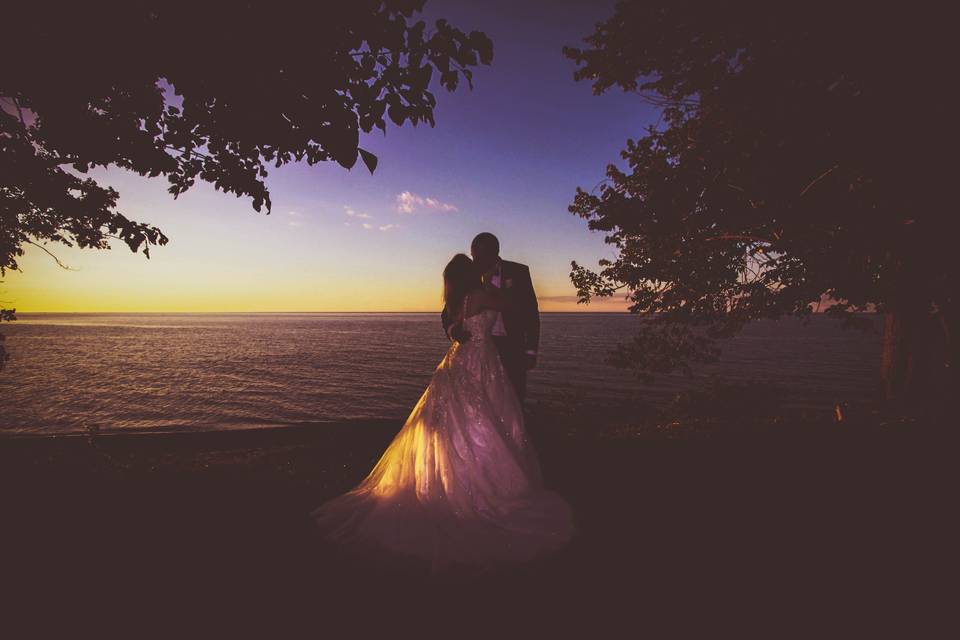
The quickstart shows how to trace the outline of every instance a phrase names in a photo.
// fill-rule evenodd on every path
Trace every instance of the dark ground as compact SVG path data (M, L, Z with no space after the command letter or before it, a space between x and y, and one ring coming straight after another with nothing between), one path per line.
M516 637L524 631L596 638L635 636L665 625L675 635L691 629L743 634L859 637L880 630L902 637L937 637L957 595L956 448L952 433L914 423L782 425L753 430L687 433L681 437L571 432L540 416L529 423L548 485L564 494L572 504L583 534L561 553L506 573L480 578L435 578L400 568L356 565L312 538L308 510L355 485L373 465L400 425L393 423L326 425L321 428L208 433L0 439L4 626L16 624L40 637L59 627L73 632L117 632L131 639L142 635L232 637L234 629L268 637L342 637L335 631L347 625L355 638L375 629L413 637L459 637L488 629L498 637Z

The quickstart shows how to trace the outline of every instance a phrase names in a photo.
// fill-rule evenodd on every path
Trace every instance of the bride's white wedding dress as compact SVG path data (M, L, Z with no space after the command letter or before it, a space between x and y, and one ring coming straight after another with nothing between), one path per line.
M459 566L487 568L528 560L564 546L577 532L570 507L560 495L544 487L539 462L526 433L521 404L509 380L490 335L498 312L488 309L465 319L463 326L472 335L464 343L453 343L436 369L429 384L402 427L371 471L359 485L317 507L310 513L324 538L364 551L382 551L428 561L432 572Z

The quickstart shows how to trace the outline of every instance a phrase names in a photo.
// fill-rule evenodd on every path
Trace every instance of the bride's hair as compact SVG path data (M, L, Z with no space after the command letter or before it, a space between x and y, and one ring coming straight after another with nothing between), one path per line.
M449 312L455 314L459 313L460 308L467 293L482 286L481 278L471 258L465 254L459 253L452 258L443 271L443 300Z

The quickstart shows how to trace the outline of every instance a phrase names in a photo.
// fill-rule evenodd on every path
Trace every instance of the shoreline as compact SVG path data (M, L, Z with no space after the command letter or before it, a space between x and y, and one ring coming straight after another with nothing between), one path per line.
M886 415L874 404L845 406L844 422L837 422L832 408L782 405L771 411L733 415L726 411L713 412L713 406L695 407L693 411L670 411L669 400L637 404L625 419L623 408L593 404L559 404L555 402L529 402L524 408L526 427L532 432L547 436L552 432L601 439L640 438L646 440L681 437L688 438L724 436L739 433L762 436L766 434L814 434L835 429L881 427L893 424L918 421ZM21 441L72 440L120 441L130 439L189 440L253 441L270 439L304 441L328 439L342 433L399 431L408 417L353 418L289 423L254 424L250 426L213 427L192 425L138 428L91 429L46 433L38 430L20 431L0 431L0 443Z
M191 436L202 436L212 434L251 434L243 437L259 437L267 433L291 432L297 433L323 429L360 428L375 428L398 424L402 424L403 420L396 418L372 418L368 419L353 419L249 426L245 427L211 428L185 426L178 428L161 427L157 428L123 428L107 430L81 430L65 432L45 433L34 431L22 431L18 432L0 431L0 441L59 439L88 439L92 437L98 439L132 438L153 436L173 438Z
M554 407L549 409L536 408L526 413L526 429L536 450L550 453L565 452L563 457L573 459L578 448L611 451L675 444L682 447L743 448L764 449L768 447L847 446L851 444L904 439L914 441L947 436L949 430L934 423L869 414L840 423L830 420L826 412L813 416L805 414L761 418L746 416L743 420L664 417L617 425L605 421L602 416L592 421L582 415L567 413ZM358 451L365 451L370 467L403 426L405 418L382 418L314 422L235 429L117 430L44 434L40 433L0 433L0 453L46 454L52 452L77 460L91 453L124 456L124 467L138 466L137 456L142 456L145 467L157 468L155 464L146 464L149 459L175 456L225 455L237 450L256 451L265 456L294 449L323 451L334 456L341 450L348 459Z

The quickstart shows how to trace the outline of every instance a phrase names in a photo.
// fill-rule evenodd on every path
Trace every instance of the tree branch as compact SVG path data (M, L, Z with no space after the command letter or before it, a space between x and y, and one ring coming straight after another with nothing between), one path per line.
M722 235L713 236L705 238L706 241L717 240L730 240L747 241L760 243L773 244L772 240L755 236L736 234L720 234Z
M174 150L184 154L188 153L195 154L204 158L208 159L213 160L212 156L192 149L188 151L184 149L181 149L172 145L164 145L164 148Z
M64 269L77 271L79 270L70 267L62 263L58 257L43 246L29 239L24 239L24 242L31 244L40 248L48 254L54 259L58 266Z
M807 191L822 179L835 170L839 167L839 164L835 164L835 165L827 170L816 178L811 182L800 192L799 197L803 197Z

